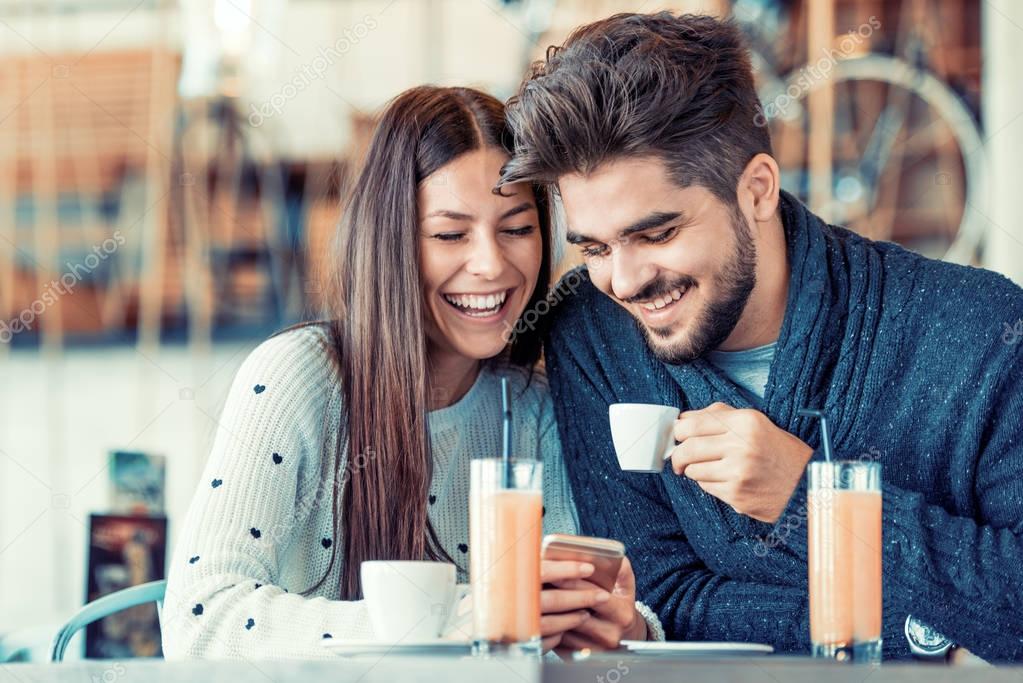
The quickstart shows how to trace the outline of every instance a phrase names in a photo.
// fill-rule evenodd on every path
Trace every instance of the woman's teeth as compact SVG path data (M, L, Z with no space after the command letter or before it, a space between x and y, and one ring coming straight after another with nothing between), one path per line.
M673 290L669 293L659 298L640 304L644 309L652 311L659 310L682 298L688 288L680 288Z
M447 301L467 315L474 317L487 317L495 314L502 308L507 296L507 290L495 294L481 295L471 294L443 295Z

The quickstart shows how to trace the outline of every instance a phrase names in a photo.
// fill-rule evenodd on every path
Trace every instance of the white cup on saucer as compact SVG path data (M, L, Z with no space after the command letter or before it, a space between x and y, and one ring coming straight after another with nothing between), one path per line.
M400 644L436 640L444 634L458 597L455 566L451 563L424 561L366 561L360 567L361 583L368 614L377 640Z

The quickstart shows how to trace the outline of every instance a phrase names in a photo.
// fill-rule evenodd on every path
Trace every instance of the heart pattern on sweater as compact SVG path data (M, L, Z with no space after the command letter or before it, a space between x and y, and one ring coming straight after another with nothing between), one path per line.
M281 452L271 450L275 445L288 449L288 444L268 432L260 443L253 440L250 456L254 454L257 459L254 468L251 458L241 457L230 457L240 455L238 452L229 452L225 455L218 453L219 465L214 460L214 468L225 470L225 476L232 478L232 490L218 496L226 495L232 497L236 491L243 490L261 497L271 496L277 493L274 489L282 485L286 487L291 480L288 477L293 469L290 464L287 468L282 467L285 455ZM224 535L230 538L218 539L224 543L243 547L247 545L250 553L260 549L266 550L270 547L259 543L262 539L262 527L251 527L248 531L255 544L246 544L243 536L239 544L237 528L247 521L259 521L270 526L271 532L276 532L285 524L276 514L276 509L266 511L262 514L256 514L250 508L247 512L244 506L231 511L231 519L225 519L227 527L234 526L235 530ZM445 517L441 526L442 531L447 533L441 534L442 542L449 548L457 548L454 558L463 554L463 560L457 563L462 564L467 562L468 552L470 548L465 536L466 529L462 526L466 520L466 511L457 506L458 510L453 509L453 516L447 525L449 518ZM309 551L307 545L316 528L327 528L332 534L336 532L330 519L321 520L314 517L310 519L310 532L304 541L299 540L296 544L296 552L311 552L315 555L319 551ZM432 491L428 488L428 507L434 507L439 504L440 493L444 493L451 503L450 495L452 487L457 488L458 484L449 483L446 488L442 482L448 481L439 479L435 484L442 484ZM265 587L270 588L270 593L260 594L267 599L274 595L279 595L278 590L287 594L287 590L277 579L266 585L253 579L249 579L250 590L258 591ZM219 563L226 561L218 555L214 560L206 560L202 569L191 570L178 567L178 571L184 570L183 575L187 575L192 580L200 579L210 567L210 562ZM234 622L240 615L238 610L227 620L241 626L248 632L255 630L256 620L251 615ZM325 536L320 539L321 548L325 554L317 556L324 561L329 559L326 551L333 551L333 536ZM262 425L255 423L239 424L236 433L251 434L262 429ZM205 615L205 607L203 603L193 603L193 607L187 607L186 601L185 608L190 610L196 619ZM282 384L283 380L274 376L267 375L267 379L276 383L278 390L273 399L266 399L272 402L278 400L281 389L288 388ZM227 482L219 474L207 480L212 489L219 489ZM270 386L255 382L251 387L255 397L261 396ZM189 565L195 569L202 560L200 554L184 556ZM227 614L219 600L209 619L219 619L222 611ZM265 459L262 465L258 464L258 457L266 457L266 451L270 449L271 468L267 471ZM258 405L248 402L249 413L255 412L258 418ZM321 632L321 639L335 638L331 632ZM268 543L276 545L277 537L275 533L268 537ZM204 502L209 504L223 499L213 499L203 496ZM315 630L307 629L313 631L303 636L315 638ZM235 633L235 637L244 640L249 637ZM463 535L463 542L454 541L459 535ZM208 547L205 538L199 547ZM300 462L296 461L296 466L305 467ZM196 626L201 626L200 622L190 622ZM251 516L258 516L259 520L252 520ZM244 392L244 379L240 391ZM348 637L346 633L336 638ZM448 480L457 478L453 474ZM228 625L229 629L237 627ZM187 545L183 550L187 553ZM263 490L264 486L270 490ZM246 520L246 516L251 518Z

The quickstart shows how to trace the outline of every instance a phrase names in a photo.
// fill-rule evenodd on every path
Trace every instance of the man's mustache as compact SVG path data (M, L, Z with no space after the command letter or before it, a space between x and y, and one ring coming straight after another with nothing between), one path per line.
M684 276L675 280L669 281L658 279L646 284L637 294L621 300L627 303L634 304L648 301L665 296L675 289L687 289L696 285L696 280L688 276Z

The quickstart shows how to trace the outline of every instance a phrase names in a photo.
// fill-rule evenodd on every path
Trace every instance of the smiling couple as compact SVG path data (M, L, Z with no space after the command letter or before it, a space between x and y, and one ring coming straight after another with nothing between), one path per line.
M289 328L260 345L241 366L226 404L211 455L174 553L164 613L164 648L168 657L323 657L320 639L371 637L358 579L361 562L374 559L448 559L468 567L468 466L470 457L500 452L500 376L513 379L517 455L544 459L544 532L581 533L622 540L629 555L610 594L587 582L586 568L571 562L543 564L542 627L545 648L610 648L623 639L725 640L769 643L782 652L809 651L804 468L821 447L817 425L797 410L823 409L834 424L833 446L840 456L876 453L884 476L884 655L910 657L905 624L993 661L1023 656L1023 353L1000 340L1002 322L1023 317L1023 291L995 273L934 261L824 223L779 187L779 175L740 34L712 17L621 14L579 29L534 69L508 107L470 89L419 87L397 96L383 113L338 231L336 288L328 321ZM621 472L613 451L607 408L615 402L660 403L680 407L670 467L657 476ZM547 305L553 245L550 211L554 192L562 201L570 242L579 246L586 264L564 280L540 326L516 324ZM544 351L547 379L534 366Z

